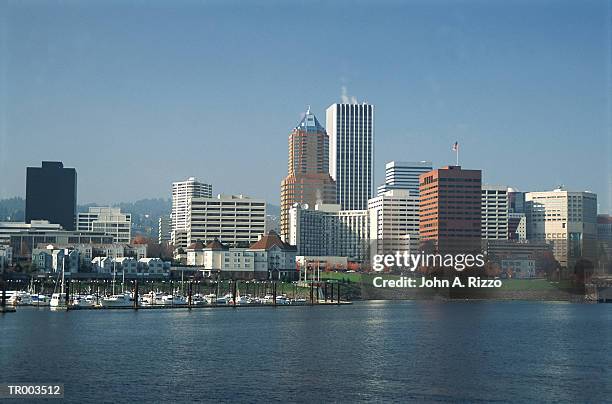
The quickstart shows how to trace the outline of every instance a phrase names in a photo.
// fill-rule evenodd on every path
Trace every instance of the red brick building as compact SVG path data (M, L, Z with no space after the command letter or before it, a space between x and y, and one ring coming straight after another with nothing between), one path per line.
M480 170L465 170L458 166L448 166L419 175L420 203L420 224L419 231L423 247L432 250L443 253L463 253L474 252L480 250L481 226L481 189L482 175Z

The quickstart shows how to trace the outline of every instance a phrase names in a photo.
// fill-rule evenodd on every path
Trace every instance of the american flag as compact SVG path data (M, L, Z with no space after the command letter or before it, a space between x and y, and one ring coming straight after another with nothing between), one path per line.
M455 142L452 147L452 151L458 151L459 147L459 146L458 142Z

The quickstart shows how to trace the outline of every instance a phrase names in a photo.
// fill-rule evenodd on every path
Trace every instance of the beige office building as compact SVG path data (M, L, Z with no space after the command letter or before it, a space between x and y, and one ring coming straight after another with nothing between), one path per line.
M527 239L537 241L545 241L552 244L553 254L561 266L571 269L579 258L584 258L594 263L596 259L597 231L597 195L590 192L571 192L564 189L557 189L546 192L526 192Z

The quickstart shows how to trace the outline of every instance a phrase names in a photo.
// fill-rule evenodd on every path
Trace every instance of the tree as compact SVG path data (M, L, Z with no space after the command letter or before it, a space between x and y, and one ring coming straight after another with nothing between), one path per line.
M589 260L582 258L575 263L574 269L574 274L576 281L582 284L588 283L594 272L594 264Z

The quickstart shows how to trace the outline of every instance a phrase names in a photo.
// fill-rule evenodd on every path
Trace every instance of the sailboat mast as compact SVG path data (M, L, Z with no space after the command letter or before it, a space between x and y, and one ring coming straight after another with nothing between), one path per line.
M112 289L112 294L115 295L115 289L116 271L115 261L113 258L113 272Z
M62 295L63 297L64 292L65 274L66 255L65 252L67 250L64 250L63 258L62 263L62 278L61 282L60 299Z

